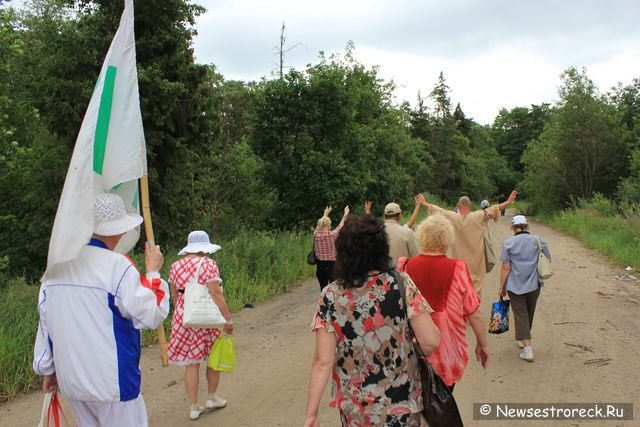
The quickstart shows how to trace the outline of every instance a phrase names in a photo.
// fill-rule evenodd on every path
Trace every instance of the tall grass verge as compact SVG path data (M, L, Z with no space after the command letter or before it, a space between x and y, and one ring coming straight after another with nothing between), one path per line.
M38 387L39 380L32 370L33 347L36 333L38 317L37 311L38 287L29 285L22 279L16 278L8 281L0 293L0 401L4 401L20 393Z
M240 309L247 303L258 303L285 291L294 283L305 279L313 274L315 268L306 264L306 256L312 246L311 233L267 232L241 231L233 240L218 242L223 248L212 256L219 265L223 280L224 293L227 303L232 311ZM0 284L0 401L5 401L19 394L38 388L41 380L32 371L33 348L38 321L37 304L39 284L27 284L23 278L15 278ZM162 275L167 278L170 265L179 258L177 254L182 245L178 249L162 246L165 259ZM143 346L157 342L156 331L143 331ZM139 266L144 267L144 255L139 253L131 256ZM169 338L171 312L164 323L167 339Z
M595 197L590 201L579 201L574 207L555 214L538 216L538 219L554 228L568 233L581 239L587 247L594 249L606 255L616 263L627 266L640 267L640 215L638 215L638 209L632 206L626 206L622 211L611 202L601 197Z

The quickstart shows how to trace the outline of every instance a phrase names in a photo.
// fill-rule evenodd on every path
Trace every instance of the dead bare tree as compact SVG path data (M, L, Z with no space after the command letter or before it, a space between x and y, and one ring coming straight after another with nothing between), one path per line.
M289 68L284 66L284 60L285 54L299 46L303 44L297 43L289 48L285 47L286 41L285 32L286 26L284 21L283 21L281 29L280 39L279 46L274 47L275 52L278 56L279 60L278 63L277 74L279 79L282 79L284 74L283 75L284 68Z

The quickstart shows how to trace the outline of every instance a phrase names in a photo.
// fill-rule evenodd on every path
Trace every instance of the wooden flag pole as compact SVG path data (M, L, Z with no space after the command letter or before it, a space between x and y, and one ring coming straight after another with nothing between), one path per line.
M148 180L148 176L145 175L140 178L141 204L144 221L146 239L152 247L155 246L155 242L151 217L149 198ZM158 340L160 345L162 366L165 367L169 366L168 359L168 350L163 323L157 327L157 332Z

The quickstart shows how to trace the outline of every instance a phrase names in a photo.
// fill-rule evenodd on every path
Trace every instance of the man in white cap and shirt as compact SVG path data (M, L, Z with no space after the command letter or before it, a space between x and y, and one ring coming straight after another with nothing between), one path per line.
M70 401L78 426L148 426L145 403L140 392L141 375L139 364L141 351L140 329L154 329L163 322L169 311L169 288L158 272L165 261L158 245L152 248L147 241L145 249L146 276L139 273L132 261L114 250L123 235L142 224L142 216L126 213L122 199L116 194L97 194L94 205L94 234L77 258L61 264L48 273L41 286L38 306L40 319L35 343L33 366L35 373L44 377L42 389L46 392L60 390Z
M410 258L420 254L420 248L414 233L410 228L401 226L399 223L402 212L398 204L393 202L387 204L384 209L385 229L389 242L389 255L391 258L392 266L396 266L399 258L404 257Z

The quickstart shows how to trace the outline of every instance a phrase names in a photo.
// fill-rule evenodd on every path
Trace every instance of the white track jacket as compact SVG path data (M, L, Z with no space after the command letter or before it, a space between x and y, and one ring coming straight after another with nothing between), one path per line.
M141 352L140 328L154 329L165 319L169 310L169 291L167 283L156 272L143 277L132 262L124 256L109 250L101 242L92 239L91 243L83 248L78 258L61 264L48 274L41 286L39 297L39 324L34 351L33 368L36 374L44 376L56 373L59 389L65 396L76 400L100 402L115 402L136 399L140 393L141 374L139 364Z

